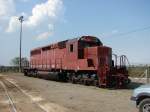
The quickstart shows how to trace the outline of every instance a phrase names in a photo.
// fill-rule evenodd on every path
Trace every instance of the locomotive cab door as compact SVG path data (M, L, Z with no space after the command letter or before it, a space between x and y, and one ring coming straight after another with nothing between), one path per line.
M77 41L75 40L70 40L69 42L68 40L66 47L67 47L66 52L66 64L67 68L72 70L76 68L77 62Z
M78 59L84 59L84 46L82 42L78 41Z

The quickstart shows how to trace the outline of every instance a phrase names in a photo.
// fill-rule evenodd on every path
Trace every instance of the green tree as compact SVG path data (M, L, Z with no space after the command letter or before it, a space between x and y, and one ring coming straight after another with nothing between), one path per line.
M12 66L19 66L20 62L19 64L20 60L20 58L18 57L16 57L12 59L10 63ZM21 60L22 64L22 66L28 66L29 64L29 62L27 58L25 57L24 56Z

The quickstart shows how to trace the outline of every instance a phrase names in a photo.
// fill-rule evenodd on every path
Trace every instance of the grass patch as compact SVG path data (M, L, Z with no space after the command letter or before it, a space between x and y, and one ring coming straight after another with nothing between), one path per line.
M132 67L129 67L128 69L130 78L131 77L141 77L141 75L145 72L146 68L148 71L148 75L150 75L150 67L142 66L136 66Z

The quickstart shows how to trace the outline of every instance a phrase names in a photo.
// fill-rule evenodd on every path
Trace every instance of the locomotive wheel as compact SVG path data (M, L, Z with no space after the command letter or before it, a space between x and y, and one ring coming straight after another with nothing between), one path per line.
M32 72L30 70L28 73L29 78L30 77L32 76Z
M84 81L84 85L88 86L89 84L89 82L86 78Z
M73 84L76 84L76 79L73 78L72 81Z
M80 84L84 84L84 79L80 79Z
M74 75L72 78L72 82L73 84L77 84L77 79Z
M93 83L94 86L98 87L98 80L94 80Z
M28 74L28 72L26 71L24 71L24 76L27 76Z
M37 71L35 71L37 70L33 71L33 77L37 77Z

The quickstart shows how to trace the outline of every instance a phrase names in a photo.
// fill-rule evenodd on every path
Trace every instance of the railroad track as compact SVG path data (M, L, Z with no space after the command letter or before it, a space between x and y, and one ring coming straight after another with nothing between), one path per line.
M3 92L4 92L7 99L5 100L9 102L9 109L6 109L10 112L26 112L30 111L33 112L31 111L36 112L34 111L39 112L49 112L43 108L37 103L33 101L32 100L30 95L29 95L23 90L21 88L10 81L6 79L1 76L0 77L0 84L2 88L1 91L3 88ZM1 112L1 108L0 111Z
M5 85L1 80L0 83L2 86L8 99L10 107L10 111L13 112L17 112L16 106L15 105L10 95L9 94L7 89Z
M67 109L61 106L54 103L49 102L44 99L40 100L42 101L36 101L35 98L37 97L24 90L17 84L11 80L4 77L0 75L0 102L2 98L3 99L3 100L8 101L9 104L6 104L10 106L7 106L7 109L6 106L4 110L1 109L1 101L0 104L0 112L70 112ZM1 97L1 93L5 94ZM5 99L3 98L4 96L6 97Z

